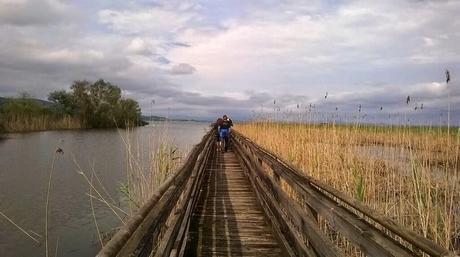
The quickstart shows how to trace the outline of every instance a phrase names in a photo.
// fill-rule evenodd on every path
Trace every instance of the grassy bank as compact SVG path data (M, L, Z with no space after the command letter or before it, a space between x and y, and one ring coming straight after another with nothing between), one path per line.
M452 250L460 248L460 191L459 164L460 137L458 128L449 132L445 128L425 127L407 127L356 125L338 125L332 124L316 125L288 123L255 122L236 125L236 129L260 144L280 155L311 176L323 181L374 208L409 228L427 237Z

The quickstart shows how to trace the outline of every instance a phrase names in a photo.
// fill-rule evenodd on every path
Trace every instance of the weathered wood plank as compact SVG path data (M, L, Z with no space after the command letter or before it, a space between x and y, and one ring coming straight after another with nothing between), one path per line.
M158 248L155 253L155 257L168 257L166 256L174 257L184 246L183 246L187 231L189 222L192 212L192 210L196 202L195 196L196 196L201 184L201 179L211 151L211 145L214 140L208 139L203 151L200 155L197 161L183 192L184 192L184 196L173 215L174 215L171 223L163 236Z
M188 243L185 252L185 256L283 256L283 251L273 234L272 228L267 221L250 184L233 152L222 153L216 152L205 171L200 195L193 214L190 226Z

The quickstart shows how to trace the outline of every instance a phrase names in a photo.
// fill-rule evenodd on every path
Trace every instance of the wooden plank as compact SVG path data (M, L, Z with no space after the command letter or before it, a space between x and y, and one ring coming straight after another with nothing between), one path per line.
M205 150L198 158L191 176L188 181L183 191L184 193L184 197L179 205L177 210L173 214L174 216L171 223L163 236L158 248L155 253L154 257L160 257L174 256L178 253L178 249L182 248L183 239L188 225L188 221L190 217L192 208L195 202L195 192L198 190L204 168L209 157L209 151L212 140L209 138L204 148Z
M203 181L199 198L193 214L188 235L189 238L184 255L187 256L283 256L284 251L273 235L273 231L266 219L250 185L234 153L231 151L226 153L214 152L203 177Z

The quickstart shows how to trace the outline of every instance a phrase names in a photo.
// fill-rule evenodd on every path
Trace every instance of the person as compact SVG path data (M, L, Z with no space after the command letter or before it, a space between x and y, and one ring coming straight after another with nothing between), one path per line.
M229 141L230 130L233 125L233 123L231 119L229 119L227 115L223 115L222 120L223 120L219 127L219 130L220 140L224 142L224 149L226 153L228 151Z
M217 150L221 150L221 141L220 136L219 129L223 121L223 119L219 117L214 124L214 129L216 129L216 144Z

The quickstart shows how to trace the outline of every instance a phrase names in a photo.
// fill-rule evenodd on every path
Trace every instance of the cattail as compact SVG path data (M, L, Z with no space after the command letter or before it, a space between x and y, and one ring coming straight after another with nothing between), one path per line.
M380 110L383 110L383 106L382 107L381 105Z
M326 100L328 96L328 92L326 92L325 98Z
M359 108L359 110L357 111L361 112L361 107L362 107L360 103Z
M406 101L407 106L410 102L410 97L408 94Z
M449 83L450 79L450 73L446 68L446 73L445 71L446 77L446 83Z
M424 104L422 102L421 105L420 109L423 109L424 108Z

